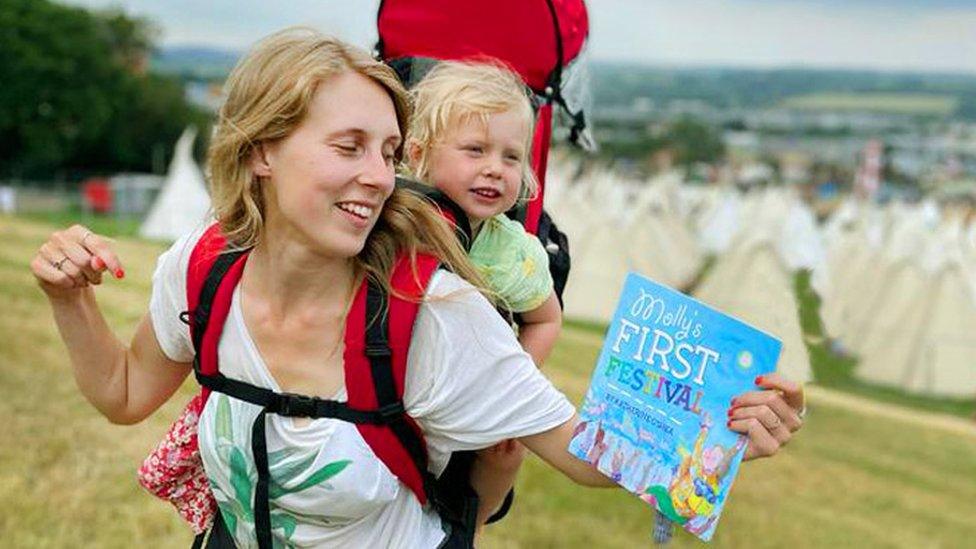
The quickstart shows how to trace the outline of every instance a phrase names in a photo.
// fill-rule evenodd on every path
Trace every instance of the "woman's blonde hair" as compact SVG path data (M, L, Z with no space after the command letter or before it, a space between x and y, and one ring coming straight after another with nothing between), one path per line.
M441 142L456 124L470 117L476 117L486 124L490 115L514 110L522 116L528 128L522 152L522 184L519 197L526 199L534 197L539 184L530 162L534 123L534 115L526 87L519 76L499 61L488 57L469 61L441 61L412 90L415 111L409 123L408 140L420 146L418 158L412 158L407 170L422 182L432 183L429 171L429 151Z
M249 160L257 144L283 138L290 134L305 117L318 85L336 75L352 72L365 76L387 91L394 105L401 134L405 131L411 112L410 97L392 69L373 59L364 51L307 28L289 28L262 39L236 66L225 84L226 99L220 110L208 152L208 173L215 216L232 248L242 249L255 246L263 234L266 205L257 178L250 168ZM418 252L436 255L444 264L480 289L484 284L462 249L452 229L440 214L424 199L408 191L396 189L384 205L380 217L355 261L356 268L390 291L389 279L398 254L407 253L412 263ZM396 152L398 160L402 153L402 146Z

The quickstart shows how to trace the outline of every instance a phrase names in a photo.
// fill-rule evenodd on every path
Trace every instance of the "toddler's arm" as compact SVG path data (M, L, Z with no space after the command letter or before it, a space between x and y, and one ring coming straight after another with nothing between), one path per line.
M554 290L547 299L539 307L521 314L522 322L519 327L518 339L523 348L532 358L537 367L541 367L553 348L561 330L562 312Z
M520 466L524 458L525 448L522 444L514 440L506 440L488 448L478 451L471 470L471 484L479 498L479 506L477 520L479 528L500 508L507 494L514 484Z

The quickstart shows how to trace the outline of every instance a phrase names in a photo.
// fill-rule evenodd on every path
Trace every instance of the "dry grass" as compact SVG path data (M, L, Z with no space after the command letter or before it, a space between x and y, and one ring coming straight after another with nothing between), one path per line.
M0 417L5 418L4 442L0 446L0 535L3 547L187 547L192 536L169 507L143 492L135 483L134 470L194 389L189 384L153 418L135 427L110 426L78 395L46 304L25 265L50 228L0 216L0 334ZM777 459L744 465L713 543L717 547L963 547L976 536L976 438L877 415L867 415L825 402L814 406L802 435ZM630 547L650 544L651 510L623 492L577 488L534 458L527 461L520 478L516 506L510 518L488 529L484 546L491 548L542 547ZM123 240L118 243L128 272L124 282L112 281L98 295L111 324L127 337L147 305L150 275L161 246ZM583 393L598 349L599 338L574 330L566 330L547 372L576 402ZM678 532L674 547L698 545L693 538Z

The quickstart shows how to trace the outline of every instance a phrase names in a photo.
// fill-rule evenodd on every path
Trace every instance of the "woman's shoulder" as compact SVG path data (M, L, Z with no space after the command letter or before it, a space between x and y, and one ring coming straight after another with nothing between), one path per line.
M193 350L186 327L180 320L180 314L187 309L187 273L191 254L197 243L208 228L210 224L203 224L191 228L158 257L153 278L149 309L156 338L164 352L171 360L182 362L192 360Z
M440 268L433 273L428 283L422 307L430 310L435 313L447 311L460 307L472 307L479 308L483 305L494 312L489 302L479 290L469 282L457 274L446 269Z
M169 247L159 258L159 263L171 263L173 267L177 267L182 266L182 270L185 272L192 253L201 239L213 226L212 222L206 222L190 228Z
M462 342L467 342L494 334L495 330L507 331L511 335L511 330L488 299L473 285L455 273L439 268L429 280L425 297L420 307L414 329L414 340L426 342L436 349L436 354L448 355L460 351L457 347ZM513 335L510 343L517 345Z

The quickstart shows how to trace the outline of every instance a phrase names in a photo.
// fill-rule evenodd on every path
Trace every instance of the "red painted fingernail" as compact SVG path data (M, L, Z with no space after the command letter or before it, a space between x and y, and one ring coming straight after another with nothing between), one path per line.
M732 407L736 406L736 398L732 398L731 401L731 405Z
M755 384L758 385L762 384L764 377L765 376L757 376L755 379Z
M735 410L730 408L727 413L728 417L731 417L733 415L734 411Z
M727 421L727 427L731 428L731 421L732 423L731 419Z
M101 258L96 256L93 261L94 267L94 268L99 270L105 267L105 265L102 259Z
M117 269L114 273L114 275L117 279L121 279L125 276L124 270L120 268L121 269Z

